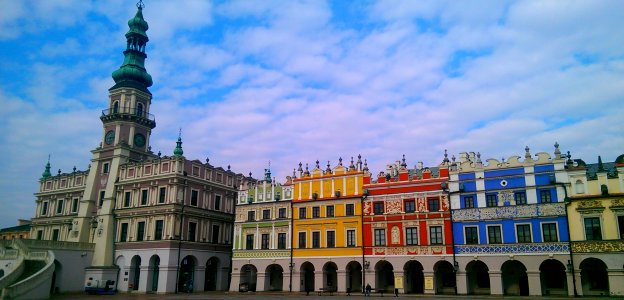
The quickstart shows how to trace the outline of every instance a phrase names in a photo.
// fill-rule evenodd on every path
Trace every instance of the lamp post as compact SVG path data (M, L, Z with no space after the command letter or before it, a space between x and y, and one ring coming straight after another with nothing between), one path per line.
M292 278L293 270L295 265L296 264L292 262L290 263L289 264L290 275L289 284L289 292L292 292L292 280L293 282Z

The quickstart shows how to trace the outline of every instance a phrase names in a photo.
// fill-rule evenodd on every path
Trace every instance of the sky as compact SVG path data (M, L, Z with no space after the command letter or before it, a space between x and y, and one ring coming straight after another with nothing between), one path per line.
M374 176L404 155L410 168L422 161L426 167L440 165L446 148L450 157L466 151L480 152L483 159L524 155L524 146L529 146L532 154L544 151L552 154L557 141L562 151L593 164L601 154L603 161L612 161L624 151L624 1L291 1L145 1L144 15L149 25L146 67L153 78L151 111L157 122L150 141L153 151L171 155L181 127L185 157L221 166L260 178L268 165L281 183L301 163L335 166L341 156L345 164L361 153ZM53 172L87 169L93 151L102 139L101 111L108 106L108 90L114 83L110 74L122 64L128 20L136 14L136 1L41 0L35 1L0 0L0 129L0 228L17 225L17 219L33 218L39 179L49 156Z

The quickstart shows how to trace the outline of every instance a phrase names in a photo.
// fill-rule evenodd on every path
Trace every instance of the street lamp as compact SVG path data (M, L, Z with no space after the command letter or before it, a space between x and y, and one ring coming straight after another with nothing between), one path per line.
M364 266L365 270L368 270L370 266L370 261L364 261Z

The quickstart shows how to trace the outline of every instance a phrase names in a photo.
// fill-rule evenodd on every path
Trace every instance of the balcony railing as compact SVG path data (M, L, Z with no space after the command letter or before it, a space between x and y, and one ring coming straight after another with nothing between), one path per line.
M115 108L102 110L102 114L100 117L101 121L117 120L121 119L126 120L134 120L142 122L146 124L155 124L155 118L153 114L147 113L144 109L140 109L128 107L121 107Z

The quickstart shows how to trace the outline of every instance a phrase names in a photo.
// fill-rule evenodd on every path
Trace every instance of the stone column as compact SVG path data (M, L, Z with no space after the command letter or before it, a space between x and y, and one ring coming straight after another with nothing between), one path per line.
M457 294L460 295L467 295L468 291L467 280L467 273L459 269L456 273L456 284Z
M292 280L292 291L294 292L299 291L303 291L303 285L301 281L302 280L301 275L301 271L297 270L298 269L293 269L292 274L293 279Z
M347 272L344 270L338 270L337 273L337 282L335 288L336 291L341 292L346 292L346 291L347 285L346 287L347 280L346 275L347 277Z
M579 296L583 296L584 295L583 290L581 278L581 270L575 268L574 273L574 275L576 283L576 290ZM575 294L570 294L573 295Z
M205 277L205 266L200 265L196 267L195 268L194 272L193 287L193 291L204 291Z
M239 291L240 277L240 271L234 271L236 272L232 272L232 275L231 282L229 290L235 292Z
M489 271L490 283L490 291L491 295L503 295L502 277L502 273L499 271Z
M256 287L256 291L265 291L265 284L267 273L265 272L258 272L257 274Z
M140 268L140 274L138 291L142 292L146 292L147 290L148 279L149 269L150 269L148 265L141 265Z
M323 272L322 270L316 270L314 273L315 278L314 283L314 292L319 290L319 289L324 287L325 283L324 279ZM311 292L313 292L312 290Z
M623 296L624 294L624 269L607 269L610 292L611 297L612 296Z
M290 286L291 284L291 273L289 269L286 269L283 273L283 280L282 287L283 291L294 291L294 289ZM293 284L294 286L294 282L293 280Z
M425 282L423 283L425 284L424 289L424 294L435 294L435 279L434 272L423 272ZM428 285L428 280L431 280L429 288Z
M539 271L527 271L528 282L529 286L529 295L534 296L541 296L542 294L541 286L540 273Z
M176 276L177 270L177 266L173 265L165 266L161 265L160 268L158 293L171 293L175 292L176 288L177 280Z

